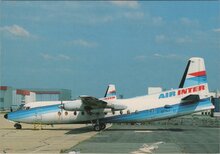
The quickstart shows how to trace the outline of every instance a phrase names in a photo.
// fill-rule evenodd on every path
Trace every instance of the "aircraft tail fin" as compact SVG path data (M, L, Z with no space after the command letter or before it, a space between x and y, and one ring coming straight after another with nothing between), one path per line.
M204 60L205 59L197 57L193 57L189 59L189 60L186 68L179 86L180 89L178 89L178 95L182 95L180 106L191 105L193 105L193 103L196 107L194 111L195 112L203 111L204 110L212 109L216 108L214 106L209 99L210 95L208 87L206 71L205 67Z
M206 71L205 67L204 60L203 58L193 57L189 59L187 66L183 75L182 79L180 83L179 88L182 88L194 86L202 84L207 84L207 80Z
M110 84L107 89L104 98L105 96L105 100L116 100L117 98L116 94L116 90L115 85L111 84Z

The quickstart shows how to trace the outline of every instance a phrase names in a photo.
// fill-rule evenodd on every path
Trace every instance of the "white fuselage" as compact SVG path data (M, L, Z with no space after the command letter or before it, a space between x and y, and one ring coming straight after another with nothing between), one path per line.
M23 110L19 110L8 114L8 119L13 121L27 123L55 124L63 124L84 123L88 123L95 122L98 118L101 122L106 123L129 122L139 122L157 120L175 117L200 111L214 108L214 107L209 100L209 96L203 92L207 88L208 88L206 84L202 85L191 87L174 90L171 90L156 94L137 97L126 99L119 99L112 101L107 101L108 103L124 105L128 108L120 111L112 111L108 109L101 109L97 110L97 112L90 114L84 111L66 111L60 107L62 104L69 103L81 102L83 104L81 100L67 101L53 101L37 102L29 103L25 105ZM201 101L195 103L182 105L180 100L190 94L200 94Z

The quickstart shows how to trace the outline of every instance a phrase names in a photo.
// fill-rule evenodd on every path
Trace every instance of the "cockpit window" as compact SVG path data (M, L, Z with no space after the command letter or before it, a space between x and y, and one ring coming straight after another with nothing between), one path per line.
M19 106L17 110L23 110L24 104L22 104L20 105Z

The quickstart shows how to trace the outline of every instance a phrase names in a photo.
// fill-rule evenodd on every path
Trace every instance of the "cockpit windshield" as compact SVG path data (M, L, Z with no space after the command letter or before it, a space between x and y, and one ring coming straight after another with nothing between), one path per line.
M27 106L23 108L26 110L29 110L30 108L31 107Z
M18 108L17 110L22 110L22 109L24 106L24 104L21 104Z

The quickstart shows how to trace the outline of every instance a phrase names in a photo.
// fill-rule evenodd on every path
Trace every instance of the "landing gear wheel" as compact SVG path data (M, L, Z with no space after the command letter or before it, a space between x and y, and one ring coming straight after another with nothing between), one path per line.
M100 125L95 125L94 128L95 131L100 131L101 129Z
M101 130L104 130L106 128L106 124L104 123L102 123L100 124Z
M17 129L22 129L22 125L18 123L17 123L13 126Z

